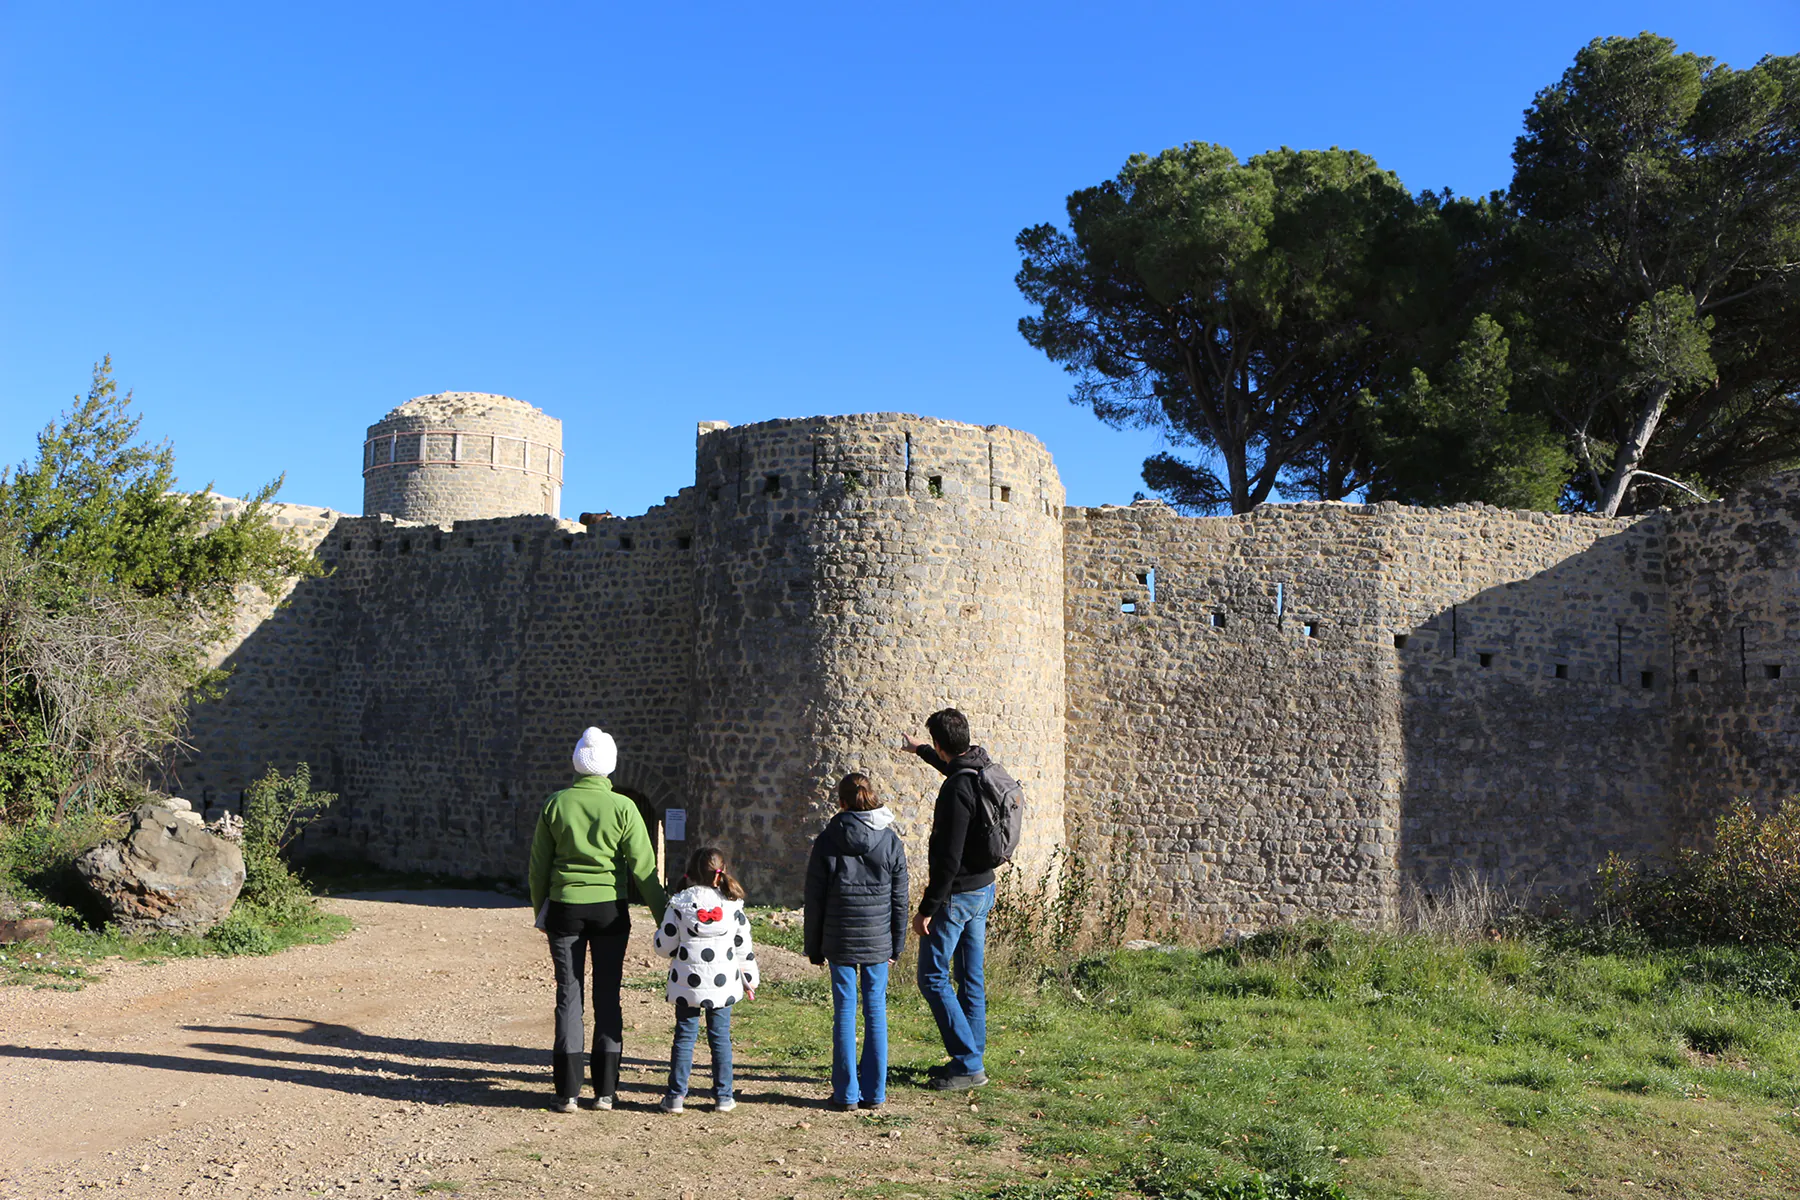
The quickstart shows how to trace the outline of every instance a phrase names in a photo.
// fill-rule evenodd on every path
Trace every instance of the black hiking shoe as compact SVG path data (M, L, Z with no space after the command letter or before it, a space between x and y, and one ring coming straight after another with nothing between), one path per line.
M988 1079L984 1072L977 1072L973 1074L953 1074L933 1076L926 1085L932 1090L945 1091L958 1091L978 1088L987 1084Z

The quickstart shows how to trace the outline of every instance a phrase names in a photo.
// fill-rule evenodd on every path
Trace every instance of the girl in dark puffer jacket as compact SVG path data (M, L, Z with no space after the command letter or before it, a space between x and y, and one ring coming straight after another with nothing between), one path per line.
M805 889L804 943L806 955L813 964L830 963L833 999L833 1053L831 1106L838 1110L879 1108L884 1102L887 1059L886 992L889 968L903 950L908 918L908 878L904 847L892 826L895 815L879 801L867 776L853 772L837 785L839 812L813 842ZM864 1022L864 1042L860 1061L856 1054L856 1008L860 990Z

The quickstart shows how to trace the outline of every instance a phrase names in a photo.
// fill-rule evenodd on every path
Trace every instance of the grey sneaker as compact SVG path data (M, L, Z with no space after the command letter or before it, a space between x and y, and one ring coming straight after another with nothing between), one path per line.
M572 1113L577 1111L577 1101L575 1097L559 1097L552 1102L550 1110L560 1113Z
M679 1114L684 1112L684 1097L670 1094L664 1097L660 1104L661 1112L672 1114Z
M973 1089L986 1085L989 1080L983 1071L972 1074L960 1074L931 1077L927 1085L931 1090L946 1091L957 1091Z
M715 1103L715 1112L724 1113L732 1111L737 1105L736 1101L733 1097L728 1096L718 1099Z
M597 1096L589 1100L581 1101L582 1105L592 1111L611 1111L614 1107L614 1096Z

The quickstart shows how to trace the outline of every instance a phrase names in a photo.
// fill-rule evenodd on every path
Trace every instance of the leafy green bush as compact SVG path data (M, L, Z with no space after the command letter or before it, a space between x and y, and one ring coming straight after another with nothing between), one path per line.
M81 917L96 926L104 922L102 915L93 911L91 898L74 869L75 858L107 837L120 836L125 830L120 818L86 811L71 814L59 824L41 820L15 826L0 827L0 894L40 898L65 910L60 919Z
M253 906L240 904L206 934L206 940L217 953L228 955L272 955L278 947L275 936L260 918Z
M242 843L247 878L240 899L281 915L291 914L297 906L311 907L311 895L303 880L295 874L283 856L284 849L337 798L334 794L310 790L310 767L302 761L286 776L272 766L245 791Z
M1596 890L1602 917L1628 923L1663 944L1723 942L1764 943L1800 949L1800 799L1789 798L1775 813L1760 816L1748 800L1739 800L1716 822L1712 847L1704 851L1684 850L1670 867L1652 870L1612 854L1600 869Z

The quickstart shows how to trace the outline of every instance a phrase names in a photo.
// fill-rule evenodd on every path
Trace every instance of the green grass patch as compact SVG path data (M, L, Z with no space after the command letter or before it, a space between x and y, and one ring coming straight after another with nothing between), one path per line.
M1572 1179L1626 1179L1676 1195L1790 1196L1800 1183L1800 955L1746 947L1602 950L1528 937L1468 942L1310 926L1211 951L1112 952L1035 979L998 973L990 979L988 1086L978 1093L979 1121L964 1138L1004 1129L1052 1178L1001 1192L1011 1200L1052 1200L1065 1196L1221 1197L1430 1196L1460 1190L1432 1173L1453 1148L1471 1176L1531 1196L1567 1196ZM733 1022L745 1053L824 1073L829 1061L830 1008L805 981L766 989ZM896 973L889 997L891 1088L918 1084L942 1055L934 1024L906 974Z
M160 962L174 959L210 956L267 955L300 944L323 944L342 936L353 928L350 919L306 905L304 911L289 911L271 916L251 904L239 903L229 916L203 937L166 935L126 935L112 928L90 929L79 924L79 915L59 908L46 912L58 920L47 943L0 947L0 986L27 986L69 991L77 990L94 977L95 970L106 961Z
M798 922L789 919L786 910L763 908L750 908L749 913L751 918L753 939L763 945L774 946L797 953L804 953L804 930Z

